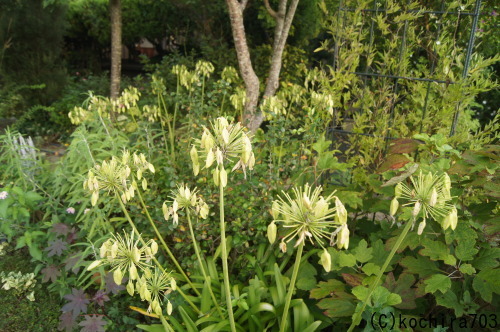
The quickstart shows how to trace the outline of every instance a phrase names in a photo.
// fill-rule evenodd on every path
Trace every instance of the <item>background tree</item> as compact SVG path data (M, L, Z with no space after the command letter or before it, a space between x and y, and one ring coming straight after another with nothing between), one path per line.
M116 99L119 95L120 91L121 69L122 47L122 28L121 5L121 0L110 0L110 7L111 29L111 74L110 95L112 99Z
M245 83L246 93L245 109L243 120L247 127L252 131L257 130L263 121L263 115L258 109L260 83L252 64L244 24L243 13L249 0L226 0L230 18L234 42L237 55L240 72ZM283 53L286 42L299 0L292 0L289 4L289 0L280 0L278 4L278 9L274 10L271 6L268 0L265 0L266 9L275 21L274 37L272 49L271 64L267 77L266 85L264 93L264 98L274 95L279 85L279 78L282 65Z

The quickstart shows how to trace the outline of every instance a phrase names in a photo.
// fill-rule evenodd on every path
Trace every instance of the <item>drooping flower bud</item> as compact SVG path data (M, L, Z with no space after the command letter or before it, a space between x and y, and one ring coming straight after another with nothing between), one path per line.
M328 249L324 249L322 254L321 255L320 262L321 264L324 268L326 272L330 272L331 268L331 256L327 250Z
M93 191L91 198L91 202L92 206L95 206L97 202L99 196L99 192L96 190L97 191Z
M130 296L133 296L134 294L134 285L132 281L133 280L129 280L128 285L127 283L126 289Z
M391 201L390 208L390 215L393 216L395 215L399 207L399 203L396 197Z
M169 300L167 303L167 314L170 315L172 314L173 308L172 304Z
M152 255L155 255L158 251L158 245L156 241L152 240L151 243L151 251Z
M220 177L220 173L218 168L215 168L213 172L213 176L214 184L217 186L219 186Z
M343 248L348 249L349 243L349 236L350 232L346 224L343 224L339 232L337 240L337 246L340 250L341 249Z
M208 217L209 209L209 205L204 202L201 207L199 212L200 216L202 219L206 219Z
M419 223L417 234L420 235L422 234L424 229L426 225L426 223L425 218L421 223L420 221L420 225Z
M287 246L285 242L283 241L281 242L280 242L279 246L280 250L284 253L286 253L287 249Z
M122 272L120 268L116 268L113 273L113 279L116 284L119 285L121 284L123 277L123 276Z
M205 166L207 169L213 164L215 157L214 153L212 149L210 149L207 154Z
M395 187L395 198L400 198L403 190L403 187L400 181Z
M347 220L347 212L344 205L342 203L338 197L335 197L336 213L336 220L341 224L346 224Z
M139 262L141 258L141 254L139 250L135 245L132 251L134 263L138 263Z
M111 247L111 251L110 255L112 259L116 258L118 251L118 241L115 241Z
M326 200L322 197L321 197L316 204L314 208L314 214L316 218L320 218L326 215L328 211L328 204Z
M275 242L277 234L277 227L274 221L268 225L267 231L267 235L270 243L272 244Z
M429 206L433 207L435 206L437 202L438 194L435 188L433 188L433 189L430 196L429 201Z
M129 275L131 280L136 280L138 278L138 274L136 266L133 264L132 264L129 269Z
M97 260L95 261L88 266L87 271L90 271L95 268L99 266L102 262L101 260Z
M227 173L224 167L222 167L220 171L220 183L222 187L226 187L227 185Z
M165 202L162 205L162 209L163 215L165 220L168 220L169 216L170 212L169 214L168 208Z
M421 209L421 205L420 201L417 201L414 206L412 213L412 215L415 219L419 213Z

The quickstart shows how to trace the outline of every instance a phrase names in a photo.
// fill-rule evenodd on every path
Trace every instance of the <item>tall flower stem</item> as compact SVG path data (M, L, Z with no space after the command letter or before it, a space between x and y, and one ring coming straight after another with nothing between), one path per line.
M178 270L186 280L190 286L195 292L199 296L200 294L196 287L195 288L191 281L178 262L166 243L160 233L151 217L145 204L140 190L138 187L137 191L141 205L145 212L146 216L160 241L165 250Z
M125 215L134 232L137 236L141 242L142 246L146 246L146 244L136 227L129 214L119 195L115 195L120 204L121 208ZM201 315L202 313L199 309L182 291L180 287L178 287L177 290L179 293L184 299L197 313ZM165 270L155 257L152 258L156 265L159 269L165 272Z
M228 257L226 241L225 229L224 210L224 188L221 182L219 188L220 196L219 194L220 217L221 245L222 258L223 268L223 272L225 292L226 302L229 319L232 332L236 332L236 328L234 318L230 289L229 277L227 257Z
M302 241L298 248L295 261L291 279L288 292L282 317L281 322L280 328L280 332L284 332L286 330L287 320L288 313L293 293L296 281L301 260L304 246L304 241Z
M175 332L175 331L166 320L163 315L160 315L160 319L164 328L166 332Z
M355 312L352 319L352 322L348 330L350 332L358 325L361 319L361 316L374 291L378 284L381 278L395 254L395 253L399 248L403 241L406 237L413 223L412 221L408 221L405 227L392 248L390 253L379 272L375 280L372 284L369 291L368 295L363 304L360 310Z
M211 280L208 277L203 264L201 257L200 251L197 244L191 220L189 208L186 210L187 214L188 223L192 240L193 244L200 268L204 278L207 283L212 299L221 318L225 318L218 304L218 302L212 290L211 284Z

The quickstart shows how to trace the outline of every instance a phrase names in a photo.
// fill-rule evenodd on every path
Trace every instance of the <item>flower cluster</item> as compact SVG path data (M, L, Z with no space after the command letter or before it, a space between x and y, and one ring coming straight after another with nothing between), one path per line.
M287 231L280 244L281 251L285 252L287 248L287 243L297 236L296 247L308 239L314 244L314 240L323 248L323 239L331 239L330 245L336 245L340 249L344 248L347 249L349 244L349 230L347 226L347 212L341 201L332 193L326 198L320 195L322 191L322 187L318 185L314 190L307 184L303 187L293 189L293 197L286 193L283 193L284 197L280 197L273 202L272 209L273 220L268 227L268 237L270 242L274 243L277 233L277 228L276 223L281 223ZM325 248L321 260L323 265L328 272L331 265L331 259L329 254ZM332 206L331 202L333 199L335 203Z
M142 180L142 189L147 190L147 180L142 176L144 171L156 172L154 166L146 160L144 154L137 154L135 153L131 156L129 152L125 150L120 159L113 156L110 161L103 161L101 165L97 164L88 172L88 176L83 185L84 189L88 189L92 194L91 202L94 207L99 197L99 191L104 190L120 196L123 202L125 203L135 196L135 191L138 187L136 180Z
M14 289L19 294L23 293L30 292L26 297L28 300L33 301L35 300L34 295L34 289L36 282L34 273L23 274L20 272L14 273L16 272L10 272L6 275L4 272L0 272L0 279L3 284L1 289L7 290Z
M197 195L198 190L196 188L191 190L185 185L180 185L177 189L172 191L172 205L168 208L166 202L163 203L162 210L164 215L165 221L169 219L170 215L172 215L174 224L177 225L179 216L177 212L183 209L193 209L197 215L206 220L209 210L208 204L204 202L202 198Z
M156 269L152 272L150 263L154 256L158 251L158 245L154 240L150 240L143 246L139 247L140 238L135 238L133 231L129 236L126 232L124 237L118 235L105 241L100 248L100 259L93 262L88 268L88 271L102 265L110 266L111 271L113 271L113 279L116 284L120 285L128 272L128 282L126 288L127 292L132 296L136 293L140 294L141 300L149 301L149 307L148 312L152 310L159 315L161 314L161 294L165 294L167 290L175 290L175 280L171 277L169 273L163 272ZM167 311L171 314L171 303L167 307Z
M213 172L214 183L223 187L227 186L227 172L224 165L228 163L233 163L236 159L238 160L232 170L233 171L241 168L246 175L246 168L252 170L255 163L255 157L253 152L250 138L245 132L240 123L230 124L224 117L220 117L211 125L212 131L205 127L201 139L196 141L190 152L194 174L197 175L200 170L200 159L204 161L204 168L209 169L216 161L217 165Z
M450 193L451 183L449 176L444 172L440 177L430 172L425 175L421 172L416 178L412 176L410 178L412 185L411 187L402 182L397 184L395 190L395 198L391 201L390 212L391 216L395 215L399 207L399 198L408 201L403 206L413 205L412 215L414 222L420 214L424 220L419 224L417 233L421 235L426 225L426 219L431 218L439 222L445 230L450 227L454 230L457 224L457 211L454 205L449 203L452 197Z

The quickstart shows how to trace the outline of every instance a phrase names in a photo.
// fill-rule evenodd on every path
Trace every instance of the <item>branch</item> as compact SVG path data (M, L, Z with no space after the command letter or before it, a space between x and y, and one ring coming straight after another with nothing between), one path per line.
M278 19L278 13L272 9L269 3L269 0L264 0L264 3L266 8L268 12L273 18Z
M248 1L249 0L241 0L241 3L240 4L242 12L244 11L247 5Z

